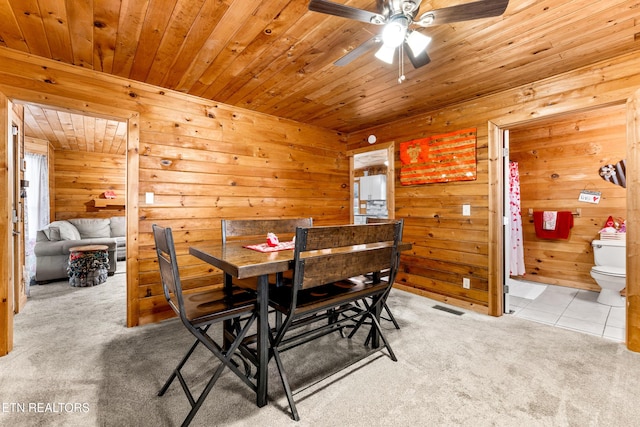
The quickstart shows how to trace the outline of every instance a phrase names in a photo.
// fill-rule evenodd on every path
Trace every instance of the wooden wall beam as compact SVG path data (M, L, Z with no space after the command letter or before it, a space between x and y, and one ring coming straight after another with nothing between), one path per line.
M627 174L627 227L626 254L627 258L626 269L626 281L627 285L626 298L626 340L627 348L636 352L640 352L640 193L640 89L629 98L627 105L627 171L631 172Z
M140 192L139 179L139 172L140 120L139 113L134 113L127 121L128 136L127 141L127 184L126 197L127 205L126 226L127 234L126 238L127 256L126 263L127 285L127 327L140 325L140 299L137 293L140 284L138 255L139 251L139 196Z

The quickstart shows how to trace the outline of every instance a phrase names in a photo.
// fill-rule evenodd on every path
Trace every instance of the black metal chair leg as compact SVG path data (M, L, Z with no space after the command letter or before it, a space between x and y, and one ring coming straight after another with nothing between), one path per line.
M195 403L192 403L192 408L191 410L183 422L181 426L184 427L188 426L205 400L211 390L215 384L222 373L226 365L225 364L221 364L207 384L205 388L200 395L198 399Z
M191 355L200 342L199 340L196 340L189 350L174 370L163 386L158 393L158 396L163 396L176 377Z
M213 341L203 340L210 325L202 329L203 337L195 343L203 342L217 356L220 360L220 364L202 392L195 402L193 397L184 379L179 371L176 374L180 381L184 391L192 407L191 410L183 422L182 427L187 427L205 400L211 390L226 367L233 371L243 380L242 374L237 369L232 360L236 350L244 337L246 333L255 319L255 313L245 325L236 339L229 349L224 355L219 353L219 349L213 347ZM194 344L190 352L196 348Z
M293 397L291 388L288 382L286 374L283 367L281 359L279 353L277 349L273 349L273 354L283 386L292 414L292 419L296 421L300 420L295 403Z
M382 340L385 346L389 352L390 356L393 361L397 361L397 359L389 343L384 336L380 325L377 319L372 315L370 315L372 322L375 326L378 332L378 335Z
M385 302L383 307L389 317L389 321L390 319L394 325L396 329L400 329L399 325L396 320L394 316L391 312L388 306Z

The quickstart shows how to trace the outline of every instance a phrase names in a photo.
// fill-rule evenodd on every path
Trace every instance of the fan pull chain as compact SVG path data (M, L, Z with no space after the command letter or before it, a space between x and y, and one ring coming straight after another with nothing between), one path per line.
M399 72L398 83L400 84L405 80L404 69L404 63L403 59L404 53L404 43L399 46L398 52L399 64Z

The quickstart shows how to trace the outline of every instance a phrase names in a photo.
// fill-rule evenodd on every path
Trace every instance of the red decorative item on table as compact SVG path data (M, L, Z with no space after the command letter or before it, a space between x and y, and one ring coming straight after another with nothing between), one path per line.
M267 242L268 246L273 247L277 246L279 244L279 240L277 236L273 233L268 233L267 236Z

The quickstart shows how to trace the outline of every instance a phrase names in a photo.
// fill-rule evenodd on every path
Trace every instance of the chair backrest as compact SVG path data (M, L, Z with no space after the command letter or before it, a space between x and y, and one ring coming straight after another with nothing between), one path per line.
M296 243L294 255L294 292L315 287L365 274L378 272L389 269L390 286L394 277L398 262L397 250L401 235L401 221L395 221L382 224L330 226L324 227L300 228L296 229ZM332 249L329 253L326 249Z
M187 321L184 309L184 304L181 284L172 232L171 228L166 228L153 224L152 227L155 243L162 284L165 297L171 307L181 318L183 322Z
M222 235L222 243L232 240L249 239L266 239L267 233L274 233L282 241L292 240L297 227L312 227L313 223L312 218L269 219L221 219Z

